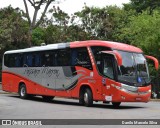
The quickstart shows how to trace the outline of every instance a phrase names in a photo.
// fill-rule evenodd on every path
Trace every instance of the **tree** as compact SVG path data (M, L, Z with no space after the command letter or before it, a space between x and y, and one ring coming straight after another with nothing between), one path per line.
M124 35L123 27L124 28L125 28L127 24L131 22L131 17L135 16L137 14L135 10L129 9L125 10L127 9L125 7L121 8L114 6L109 6L108 8L107 6L107 11L109 15L111 23L112 23L112 25L111 38L110 36L111 40L118 42L122 42L125 43L130 44L130 41L128 36L126 35Z
M121 29L122 35L121 33L121 38L126 38L126 36L128 40L131 44L136 46L142 48L146 55L147 54L152 55L158 58L160 58L159 52L160 44L159 39L160 41L160 14L157 10L153 11L153 15L148 15L146 11L141 14L137 15L139 16L134 16L130 17L130 22L127 23L125 27Z
M89 7L85 6L83 10L79 12L75 13L75 14L79 20L79 25L85 32L89 33L90 37L90 39L94 39L109 40L116 41L120 42L129 43L127 40L122 38L121 36L122 32L121 33L122 28L124 28L127 23L130 22L130 16L131 16L135 15L135 11L133 10L126 11L124 8L120 8L116 6L107 6L103 8Z
M57 1L55 0L28 0L29 3L33 6L34 10L34 13L32 21L29 14L28 6L26 0L23 0L25 6L26 14L25 14L28 20L29 28L29 35L30 35L28 39L28 45L31 46L32 46L31 40L32 42L32 36L31 36L34 29L38 27L42 22L45 15L49 6L52 2ZM45 5L45 7L39 20L37 20L37 15L42 5Z
M3 53L7 50L15 49L19 48L23 48L27 46L28 30L28 25L26 21L22 18L23 11L18 8L15 9L10 6L0 9L0 59L0 81L1 79L1 69L2 59Z
M75 23L75 16L73 15L69 16L68 14L63 11L58 7L53 6L49 11L52 15L51 19L47 19L42 25L42 26L46 26L46 24L48 25L45 30L45 36L44 34L45 39L44 39L47 44L55 43L60 42L68 42L78 40L85 40L89 39L89 34L86 32L79 26Z
M85 5L83 10L80 12L75 13L75 14L78 20L79 19L80 19L79 26L81 26L81 29L82 27L84 31L85 31L91 35L91 39L110 39L110 35L112 30L112 24L110 20L109 15L106 8L89 7Z
M8 6L8 7L0 9L0 47L1 51L4 51L5 48L6 50L10 48L10 49L21 48L26 45L23 44L25 44L28 37L28 36L27 32L28 28L27 22L23 19L22 15L23 11L18 8L14 9L10 6Z
M131 0L131 4L130 2L131 7L137 11L137 13L142 13L142 11L144 11L148 9L150 16L152 14L153 10L157 8L158 7L160 7L160 1L158 0Z
M44 37L45 33L45 29L41 27L37 27L37 28L33 30L32 35L32 44L35 46L39 46L43 43L45 42Z

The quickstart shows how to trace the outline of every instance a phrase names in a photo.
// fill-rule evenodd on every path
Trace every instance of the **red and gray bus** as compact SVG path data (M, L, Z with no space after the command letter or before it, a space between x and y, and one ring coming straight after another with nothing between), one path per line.
M115 106L119 106L121 102L147 102L150 100L151 92L151 82L147 65L146 58L153 59L156 69L158 69L158 60L152 56L148 56L144 55L142 50L136 47L129 45L121 43L107 41L91 40L88 41L79 41L67 43L51 44L43 46L40 46L23 49L7 51L4 54L2 68L2 89L3 91L19 93L20 97L23 99L33 95L42 96L46 101L52 100L55 96L62 97L74 98L79 99L79 103L86 106L91 106L93 103L93 101L97 101L110 102Z

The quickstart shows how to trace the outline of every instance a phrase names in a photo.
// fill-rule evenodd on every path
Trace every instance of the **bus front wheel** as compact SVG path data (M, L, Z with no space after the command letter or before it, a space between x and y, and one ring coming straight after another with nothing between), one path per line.
M19 92L20 98L25 99L28 97L26 88L25 84L22 84L20 87Z
M93 96L91 90L88 88L87 87L83 93L82 94L83 99L82 97L81 102L83 102L83 104L87 107L89 107L93 105Z

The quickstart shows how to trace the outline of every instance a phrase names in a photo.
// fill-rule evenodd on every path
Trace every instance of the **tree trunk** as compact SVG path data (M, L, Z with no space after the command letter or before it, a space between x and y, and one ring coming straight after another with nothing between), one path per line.
M31 26L28 32L28 46L31 47L32 47L32 36L33 28Z

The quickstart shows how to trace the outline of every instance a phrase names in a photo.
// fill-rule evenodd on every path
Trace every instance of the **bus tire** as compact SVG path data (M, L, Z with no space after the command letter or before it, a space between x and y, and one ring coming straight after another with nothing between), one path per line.
M80 92L79 103L80 105L84 105L84 97L83 99L84 95L84 91L82 91Z
M120 106L121 102L112 102L112 104L114 108L118 108Z
M91 90L88 88L86 88L84 92L83 97L84 105L87 107L89 107L93 105L93 96Z
M25 84L21 84L20 87L19 92L20 98L24 99L28 98L27 90Z
M51 102L53 100L54 96L42 96L43 100L46 102Z

